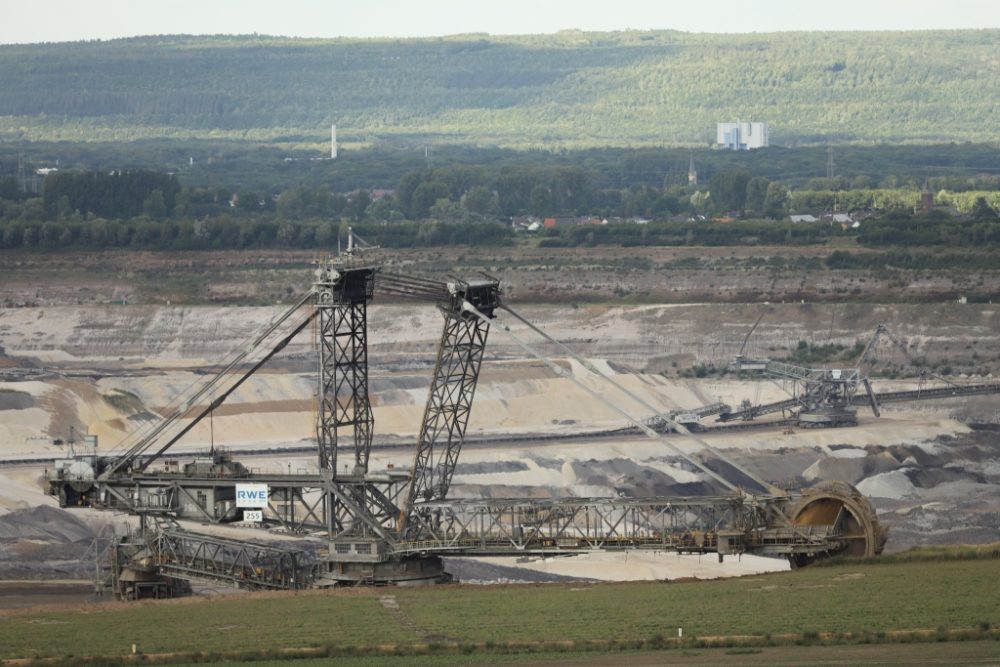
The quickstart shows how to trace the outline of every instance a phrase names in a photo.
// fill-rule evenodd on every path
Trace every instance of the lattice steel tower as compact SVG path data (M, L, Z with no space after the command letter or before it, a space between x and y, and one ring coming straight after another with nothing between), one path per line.
M319 315L319 403L317 433L320 469L337 473L337 447L347 430L351 432L354 448L354 475L367 472L372 439L373 417L368 393L367 304L372 298L376 271L375 267L345 268L328 263L318 270L315 286L315 302Z
M445 321L430 391L420 431L413 467L413 475L401 523L401 533L407 529L407 513L416 503L445 499L453 476L467 427L491 319L500 304L500 293L498 280L468 282L450 284L451 299L440 305Z

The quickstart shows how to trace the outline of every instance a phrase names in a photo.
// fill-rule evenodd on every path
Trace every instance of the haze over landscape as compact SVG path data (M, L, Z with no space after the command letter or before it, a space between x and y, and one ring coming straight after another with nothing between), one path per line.
M722 33L821 30L892 30L975 29L1000 27L1000 10L990 0L956 0L945 5L937 0L843 0L834 6L790 0L711 0L681 5L643 0L625 0L612 5L594 0L557 0L541 3L518 0L477 2L469 0L426 0L417 4L403 0L378 0L366 3L333 3L316 0L292 0L279 5L263 0L218 0L209 4L178 0L167 5L143 0L97 0L84 6L71 0L54 0L48 4L54 20L39 21L38 13L19 3L7 8L5 23L0 28L0 43L56 42L171 34L208 35L255 33L291 37L433 37L471 33L499 35L547 34L562 31L678 30L688 32Z

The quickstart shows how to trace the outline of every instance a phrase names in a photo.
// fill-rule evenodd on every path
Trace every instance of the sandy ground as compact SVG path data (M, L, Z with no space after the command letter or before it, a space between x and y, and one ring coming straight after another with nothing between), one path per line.
M891 302L953 302L959 294L996 293L998 272L986 270L927 271L896 266L888 270L834 270L822 267L832 248L822 245L794 247L781 246L533 248L524 247L376 250L366 260L392 266L392 270L439 280L447 273L462 276L478 276L481 270L500 278L510 300L581 306L593 301L639 301L645 303L693 303L701 301L742 304L749 301L814 305L820 302L855 300ZM252 249L186 252L140 252L129 250L94 252L27 253L11 250L0 252L0 304L116 308L123 302L164 304L177 303L243 303L271 304L286 301L308 281L317 257L315 251Z
M720 564L716 555L697 555L662 552L629 551L625 552L597 552L565 557L551 557L516 561L516 566L530 571L604 581L667 580L686 578L711 579L789 570L789 564L786 560L749 555L738 557L728 557ZM483 558L477 559L487 563L511 565L511 558Z
M862 411L860 427L845 429L707 433L692 439L676 434L653 440L641 436L544 440L530 436L577 434L625 425L611 402L639 419L653 415L544 341L532 343L555 359L561 373L531 359L496 326L491 334L469 427L469 436L520 436L516 441L466 445L454 478L453 497L541 497L687 494L705 482L701 474L671 451L669 444L697 457L707 456L702 443L724 450L767 481L803 484L843 478L874 498L898 543L996 540L1000 527L988 523L1000 507L1000 458L990 433L974 432L956 416L988 421L1000 412L993 397L927 405L887 406L880 420ZM0 310L0 460L59 458L67 453L52 440L86 432L98 436L102 452L113 452L122 440L166 413L179 394L210 377L209 362L216 364L282 308L60 306ZM758 404L785 398L787 386L724 377L680 378L677 373L692 363L726 363L761 309L736 305L525 307L524 313L661 412L721 401L737 406L745 397ZM174 452L194 453L214 444L262 452L244 461L251 469L272 472L305 472L317 469L313 453L278 454L266 450L310 446L314 440L315 358L308 335L285 352L175 446ZM961 309L843 307L835 312L804 304L779 306L750 352L762 353L796 346L797 340L832 340L851 347L875 321L891 321L906 328L906 339L921 353L941 346L950 355L972 355L997 334L993 308ZM374 306L369 313L371 382L376 441L412 442L420 423L442 319L432 307ZM503 562L540 574L616 579L726 576L783 566L783 562L747 557L718 563L712 558L643 553L605 553L521 563ZM20 465L0 464L0 513L56 501L42 492L46 463ZM408 448L374 449L371 470L410 467L414 453ZM879 381L879 391L912 388L912 381ZM516 336L530 338L524 326L513 324ZM240 538L256 534L243 528Z
M0 470L0 514L16 509L43 504L57 505L56 499L50 497L43 494L43 480L44 468L40 466L2 466Z

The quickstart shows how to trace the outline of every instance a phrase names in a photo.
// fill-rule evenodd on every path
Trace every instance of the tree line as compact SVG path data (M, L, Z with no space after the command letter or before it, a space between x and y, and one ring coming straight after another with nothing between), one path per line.
M433 167L496 173L503 169L584 169L595 189L623 189L687 184L689 163L693 161L702 187L719 171L747 171L753 176L783 182L791 190L834 192L877 189L920 190L925 184L935 193L945 191L953 193L1000 190L1000 154L992 144L838 146L834 148L837 175L827 179L827 147L771 148L740 152L695 148L608 148L573 151L545 150L524 151L474 146L377 146L361 150L344 149L336 160L311 160L329 150L327 146L312 148L258 144L249 142L189 141L100 142L90 141L83 143L56 142L0 143L0 179L16 177L20 161L29 175L37 168L58 166L61 171L89 171L102 172L149 169L176 175L182 187L247 191L272 196L296 187L325 188L342 193L363 189L398 189L405 174Z
M405 172L392 191L333 192L329 187L294 186L277 193L182 185L176 175L147 170L63 171L46 176L40 197L25 193L13 177L0 177L0 243L7 248L107 247L194 248L238 247L321 247L336 240L336 232L344 223L365 226L371 236L387 246L508 243L514 238L510 223L519 216L556 217L560 227L541 231L541 243L548 246L777 244L817 243L835 235L851 235L868 246L907 245L997 246L1000 240L996 211L1000 206L1000 189L987 192L936 193L936 203L956 205L967 217L957 221L937 210L927 215L913 215L922 194L914 189L800 190L741 168L716 171L704 186L667 179L659 185L640 183L625 187L608 187L608 180L592 167L542 164L488 166L474 165L416 169ZM872 210L884 212L854 231L828 225L795 225L782 221L789 212L821 212L835 210ZM612 224L565 225L578 219ZM722 216L723 223L708 222L712 216Z
M263 248L288 248L336 250L339 238L346 238L347 222L309 221L242 220L227 215L203 220L155 221L146 219L114 220L9 222L0 226L0 248L55 250L65 248L86 248L91 249L120 248L166 250L195 250ZM389 224L363 223L354 227L359 234L383 247L398 248L453 246L488 246L508 244L514 236L510 227L491 223L474 223L464 224L433 222L422 223L401 222Z
M43 193L43 207L47 218L66 217L75 212L107 218L122 219L132 218L144 214L155 219L162 219L174 210L181 187L175 176L148 170L116 171L106 173L93 171L52 173L45 178Z
M120 248L175 250L263 248L272 247L334 249L350 225L364 238L383 247L400 248L412 247L504 245L515 242L515 233L510 225L479 221L447 222L436 220L383 222L339 220L280 220L272 218L244 218L229 214L201 219L155 220L145 216L123 220L107 219L7 221L0 224L0 249ZM742 220L725 223L665 221L647 223L574 224L541 231L538 243L543 247L642 246L800 245L822 243L836 236L852 236L868 247L947 247L975 249L1000 247L1000 215L982 200L971 220L956 221L941 214L916 215L898 210L868 221L859 230L843 229L838 225L808 224L763 220ZM981 269L949 253L899 254L889 258L836 251L827 264L831 268L875 268L895 263L901 267L930 268L963 265Z

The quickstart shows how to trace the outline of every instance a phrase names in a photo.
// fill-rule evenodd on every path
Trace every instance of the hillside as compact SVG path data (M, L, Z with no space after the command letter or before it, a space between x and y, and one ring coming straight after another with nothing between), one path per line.
M1000 30L879 33L793 33L730 35L692 34L668 31L607 33L562 32L555 35L499 37L480 35L411 40L310 40L263 37L145 37L118 41L0 46L0 141L123 141L157 137L270 141L302 146L327 142L329 124L336 123L345 144L410 143L467 143L522 147L638 145L704 145L713 139L716 121L754 118L770 121L772 144L887 141L923 142L980 140L1000 97Z

